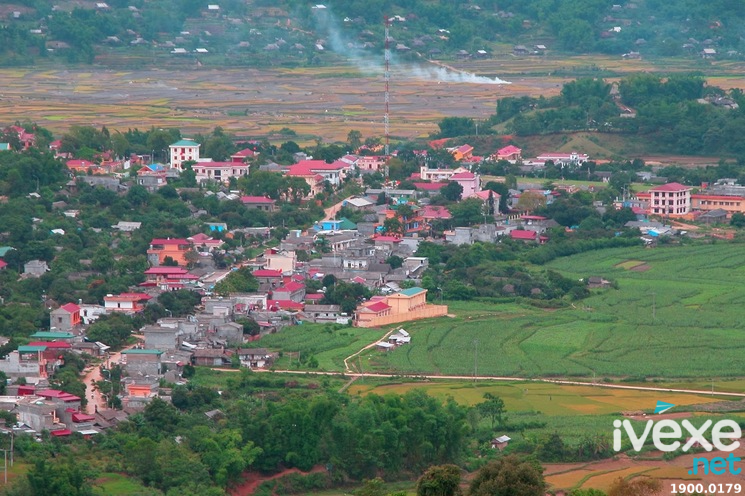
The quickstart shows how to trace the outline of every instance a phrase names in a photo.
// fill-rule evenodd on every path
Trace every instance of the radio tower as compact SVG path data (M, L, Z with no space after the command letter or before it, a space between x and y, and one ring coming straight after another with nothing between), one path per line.
M386 14L385 19L385 41L384 56L385 64L384 75L385 87L384 100L385 104L384 121L385 145L384 150L386 158L389 154L389 93L390 71L390 58L389 33L390 19Z

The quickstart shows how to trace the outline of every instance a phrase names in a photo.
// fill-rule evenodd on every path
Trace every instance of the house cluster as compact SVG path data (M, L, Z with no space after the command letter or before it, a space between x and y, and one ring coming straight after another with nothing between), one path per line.
M632 208L634 212L681 220L696 221L706 223L726 223L734 213L745 213L745 186L740 186L735 179L722 179L713 184L703 183L700 188L696 188L678 183L667 183L652 188L645 192L637 193L633 198L616 201L617 206L624 206Z
M553 152L543 153L533 158L523 158L521 149L513 145L509 145L500 149L495 153L488 157L489 160L494 161L505 160L513 164L518 164L522 173L533 173L542 171L549 161L562 169L567 168L572 169L581 166L590 159L589 155L573 151L568 153L558 152Z

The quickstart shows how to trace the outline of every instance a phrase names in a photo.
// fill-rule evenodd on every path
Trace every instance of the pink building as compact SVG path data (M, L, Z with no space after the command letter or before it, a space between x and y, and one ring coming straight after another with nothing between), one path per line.
M506 160L512 163L522 160L521 149L513 145L509 145L498 150L496 154L491 157L492 159L499 160Z
M456 182L462 186L463 190L461 197L463 199L469 198L476 195L481 189L480 182L480 178L478 175L468 171L453 174L450 178L450 180Z
M678 183L668 183L649 190L650 195L650 214L667 215L684 215L689 213L691 209L691 192L692 188Z

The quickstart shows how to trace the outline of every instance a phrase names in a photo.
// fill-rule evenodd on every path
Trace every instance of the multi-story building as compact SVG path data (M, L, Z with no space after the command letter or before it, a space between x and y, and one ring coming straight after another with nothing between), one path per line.
M691 209L691 192L692 188L678 183L668 183L649 190L650 195L650 214L665 215L684 215L689 213Z
M168 256L180 266L185 266L187 263L185 256L187 252L191 249L191 244L187 239L175 238L155 238L150 242L150 247L147 251L148 261L154 266L158 266L162 265Z
M170 152L170 162L171 166L180 170L182 169L183 162L190 161L198 161L200 158L200 144L192 139L183 139L175 143L174 143L169 146Z

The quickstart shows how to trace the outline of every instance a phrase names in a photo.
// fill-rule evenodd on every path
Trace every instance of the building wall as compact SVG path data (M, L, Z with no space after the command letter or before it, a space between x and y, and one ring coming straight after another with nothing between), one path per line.
M164 351L178 348L178 331L167 329L167 330L155 332L153 331L145 331L144 334L145 342L144 346L148 349L152 349Z
M722 209L728 212L728 214L737 213L745 213L745 197L735 196L729 196L725 197L712 195L692 195L691 200L691 209L696 210L709 211L718 209Z
M148 260L156 266L162 265L166 257L170 256L173 260L177 262L179 266L184 266L188 263L185 258L185 254L189 249L189 245L163 245L162 248L152 248L147 250L148 256Z
M448 309L447 305L427 305L418 309L401 314L393 314L379 317L375 317L369 320L358 320L356 326L365 328L382 326L421 319L438 317L447 315Z
M680 191L657 191L651 190L650 213L662 215L684 215L690 212L691 208L691 197L690 190Z
M57 331L64 332L68 332L73 329L72 316L71 314L63 310L57 310L50 312L50 328L56 328Z
M157 355L127 355L126 362L124 366L127 372L131 376L136 374L147 375L152 377L156 377L160 375L161 366L160 359Z

